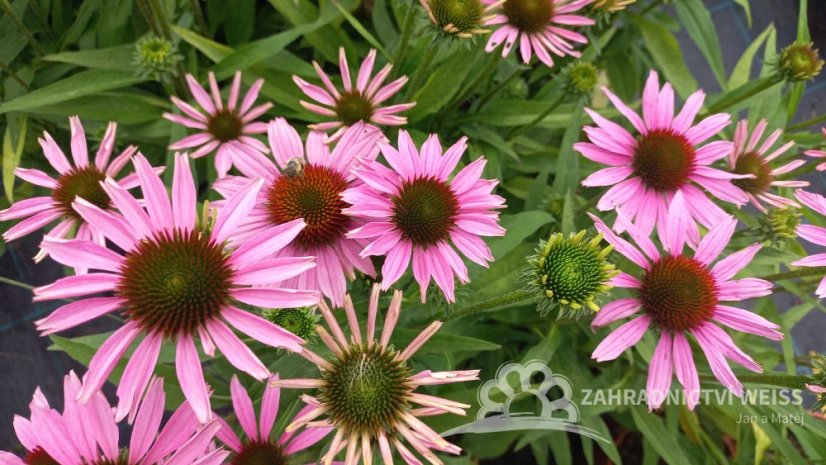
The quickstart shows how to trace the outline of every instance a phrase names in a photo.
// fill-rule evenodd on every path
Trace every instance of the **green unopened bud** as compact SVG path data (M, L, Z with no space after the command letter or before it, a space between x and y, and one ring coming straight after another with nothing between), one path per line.
M596 66L589 62L578 61L569 67L567 73L566 85L569 92L579 95L590 95L598 83L599 79L599 73Z
M423 0L422 4L425 8L433 24L440 30L450 35L462 38L468 38L487 31L484 27L485 23L492 17L491 9L480 0Z
M161 38L153 36L146 36L138 41L136 45L135 56L135 63L138 67L139 74L144 77L150 77L156 80L164 81L169 80L173 74L176 64L181 61L183 57L178 53L176 45L171 41Z
M813 48L813 43L795 42L784 49L779 56L777 64L777 72L786 80L792 82L799 82L811 80L819 74L824 65L824 60L820 58L819 51Z
M757 235L762 240L769 241L776 246L781 246L797 237L796 230L801 221L801 214L796 208L789 207L785 208L773 208L760 218L757 228Z
M319 315L315 313L313 309L307 308L301 308L297 309L268 309L263 312L263 317L269 321L289 331L307 341L316 335L316 328L320 319Z
M559 316L577 316L589 312L599 311L598 298L612 288L608 281L619 273L606 259L614 247L601 248L602 234L592 238L586 236L586 230L567 237L561 233L552 234L547 241L541 241L536 251L536 255L530 258L531 269L527 275L530 288L543 297L538 308L541 314L546 314L555 308L560 310Z
M817 395L817 400L811 408L814 410L826 409L826 355L816 353L812 355L812 381L806 384L807 389L811 392Z

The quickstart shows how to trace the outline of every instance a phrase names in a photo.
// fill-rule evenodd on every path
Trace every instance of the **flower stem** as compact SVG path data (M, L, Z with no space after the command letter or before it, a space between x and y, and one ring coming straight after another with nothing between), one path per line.
M754 373L744 374L738 374L737 377L741 382L751 384L758 384L769 385L794 389L805 389L805 384L813 382L811 377L806 375L792 375L776 372L758 374ZM712 374L701 374L700 377L704 380L717 380Z
M741 102L757 95L783 81L782 77L778 75L772 75L748 82L728 93L711 105L705 115L715 114L727 110Z
M492 89L485 94L479 99L479 104L475 107L480 111L490 99L509 84L515 79L523 72L523 68L518 68L515 70Z
M199 3L199 0L190 0L189 2L194 16L200 30L203 35L209 35L209 28L202 10Z
M461 309L451 313L447 318L448 321L453 320L480 313L494 311L506 306L518 303L527 302L538 298L535 292L520 289Z
M474 80L464 89L460 92L458 97L454 98L449 107L460 104L466 100L481 83L488 80L490 76L497 68L501 60L501 54L490 54L491 56L488 62L481 72L479 72Z
M826 267L807 267L785 272L763 276L760 278L769 281L779 281L803 277L821 275L826 275Z
M2 283L28 290L30 290L34 289L34 287L30 285L14 280L10 279L11 278L0 277L0 283Z
M559 97L550 104L546 110L529 123L520 127L515 128L509 134L507 139L510 141L534 127L542 121L555 110L557 109L560 104L564 101L566 94L562 93Z
M405 17L401 36L398 47L396 51L395 56L392 62L394 66L391 80L395 77L400 70L402 62L405 57L415 21L414 7L409 4Z
M407 90L406 97L406 101L409 101L410 99L418 89L423 82L427 73L429 73L431 66L439 49L435 42L434 42L427 46L423 59L418 63L416 71Z
M826 114L820 115L810 119L793 125L788 127L786 131L794 131L799 129L803 129L816 124L826 121Z

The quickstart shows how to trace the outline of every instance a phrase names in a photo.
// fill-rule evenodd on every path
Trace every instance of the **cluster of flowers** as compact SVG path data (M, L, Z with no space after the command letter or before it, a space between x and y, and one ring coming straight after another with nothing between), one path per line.
M310 100L301 105L331 120L313 125L305 140L284 118L260 121L272 104L255 105L264 82L258 79L241 99L242 75L237 72L224 98L212 73L205 88L190 74L186 78L196 105L171 97L180 112L163 117L197 132L169 146L175 153L169 193L161 177L164 167L155 167L132 145L113 158L116 125L111 123L91 164L84 130L78 118L70 118L72 163L48 132L39 142L57 177L36 169L18 168L18 178L49 190L51 195L19 201L0 213L0 221L23 219L3 235L8 242L57 222L43 238L37 260L49 257L74 269L75 274L34 290L34 301L74 299L35 324L45 336L119 310L126 320L97 350L82 381L72 373L66 376L64 413L53 410L39 391L33 397L30 419L15 418L16 433L29 454L25 459L0 453L0 464L220 464L231 454L213 443L215 438L232 451L232 463L280 463L336 431L321 461L328 465L344 451L346 464L370 463L376 447L385 463L393 463L393 448L408 464L443 463L432 452L460 453L417 417L448 413L463 414L468 405L416 392L417 387L476 380L478 371L414 372L407 362L442 325L434 321L401 352L390 341L402 304L401 292L395 292L378 334L379 298L410 269L424 301L432 280L448 302L455 302L455 281L468 282L466 259L485 267L494 259L482 237L504 235L498 215L505 199L491 193L498 182L482 178L486 160L482 156L456 170L468 148L465 137L445 150L434 133L419 147L403 129L392 146L378 126L401 126L412 103L382 106L406 84L406 76L385 84L391 65L374 74L376 51L369 52L353 81L343 49L340 54L340 89L315 62L321 85L293 79ZM665 393L674 375L689 393L700 390L688 334L695 338L720 383L739 395L743 390L727 360L754 371L762 369L717 324L773 340L783 339L778 326L751 312L722 304L771 294L771 283L757 278L732 279L757 255L759 243L719 259L734 233L737 222L708 196L739 206L751 202L757 209L798 205L772 189L806 187L806 182L777 179L805 163L798 159L774 168L771 162L791 150L792 142L773 149L782 132L766 133L766 123L737 123L733 140L708 141L730 124L730 114L716 114L697 120L705 99L702 90L690 96L675 116L674 90L652 73L644 89L641 117L606 88L605 93L636 134L588 109L595 126L584 128L589 140L574 146L586 159L610 166L586 177L584 187L611 186L597 204L598 211L617 211L613 228L592 215L599 237L594 241L557 236L543 244L537 264L543 296L569 308L598 310L594 297L616 287L632 289L636 297L611 301L592 320L597 328L643 312L611 333L592 353L597 362L616 359L653 327L660 333L647 381L651 393ZM577 56L571 42L585 43L585 36L559 26L592 24L593 20L572 14L592 1L483 1L483 25L502 25L490 38L489 51L503 43L506 56L518 40L524 61L534 53L550 67L552 54ZM218 349L235 368L266 383L258 422L249 396L235 377L231 383L232 402L243 440L212 409L196 341L208 358ZM316 332L331 354L326 358L306 348L302 339L261 316L257 309L316 307L327 324ZM306 358L321 370L319 379L278 379L234 331L270 347L282 348ZM152 376L163 344L174 344L177 378L186 400L158 434L165 404L162 381ZM271 438L281 387L317 390L279 438ZM212 186L224 199L200 208L189 159L213 155L218 178ZM358 273L380 280L372 290L364 333L346 288ZM603 262L610 249L597 248L602 238L642 270L637 277ZM112 409L99 390L134 345L117 388L117 405ZM826 198L800 190L794 195L802 203L826 216ZM117 422L125 419L134 426L129 449L118 449ZM801 224L799 236L826 246L826 229ZM565 286L572 266L591 287L587 292ZM434 22L446 22L438 0L423 3ZM351 335L346 336L327 302L345 312ZM794 262L800 266L826 266L826 253ZM649 407L658 408L664 399L649 396ZM451 22L450 34L471 31ZM372 257L383 257L379 277ZM134 173L118 176L132 162ZM726 158L726 169L711 167ZM140 187L139 199L129 191Z
M91 361L81 384L75 375L67 377L67 408L60 416L37 394L32 405L32 427L17 427L21 440L32 456L45 454L60 463L121 463L113 437L75 435L79 412L103 407L100 390L118 363L137 342L117 387L118 402L112 414L92 420L107 426L125 418L136 424L128 463L221 463L227 454L206 446L214 434L237 455L234 463L260 463L248 457L280 457L305 449L338 428L324 462L329 463L346 446L348 464L361 453L369 464L374 443L389 464L391 445L410 463L419 463L402 439L427 460L439 462L431 451L460 452L415 417L452 412L461 414L470 406L414 392L417 387L476 379L478 372L412 372L406 361L440 328L437 321L400 352L389 342L401 305L401 294L395 294L379 339L375 333L379 297L411 267L423 301L433 280L449 302L455 301L455 278L467 283L469 270L457 251L483 267L494 258L481 237L504 235L498 212L505 200L491 193L498 182L481 178L486 159L480 157L456 172L468 145L464 138L445 150L434 133L419 149L405 130L400 132L396 146L390 145L376 124L402 124L405 120L392 114L413 105L382 108L351 121L346 111L367 101L373 108L400 90L407 78L383 85L389 65L372 77L374 50L363 63L353 87L342 50L342 92L316 64L327 90L296 79L296 83L311 97L345 115L339 122L312 126L305 140L282 118L258 122L272 104L254 105L264 81L256 81L241 100L241 73L235 74L225 101L215 78L210 72L208 91L190 74L186 81L199 108L172 96L181 114L164 114L166 119L198 131L169 147L191 153L175 153L170 195L161 179L164 167L155 167L132 145L113 159L116 125L111 122L94 161L90 163L84 130L77 116L70 118L72 164L48 132L39 142L57 177L36 169L18 168L19 178L50 190L52 195L21 200L0 213L1 220L24 219L5 233L4 240L11 241L58 221L42 240L38 260L47 256L74 269L75 274L34 290L34 301L74 299L35 324L44 335L66 330L110 312L120 311L127 321L105 341ZM259 380L268 380L259 435L249 401L236 379L232 384L234 409L248 440L243 445L213 412L195 340L209 357L218 349L233 366ZM163 343L174 343L177 378L188 403L179 410L182 423L202 426L176 430L174 439L160 435L155 447L150 448L163 408L161 385L151 378ZM262 317L254 309L318 307L332 333L317 329L334 358L326 360L303 346L304 340ZM267 346L286 349L313 361L323 372L319 380L278 381L232 328ZM303 396L307 406L279 441L269 441L280 385L317 388L319 397ZM377 280L372 257L382 256L381 281L372 292L366 336L362 336L346 284L360 273ZM190 159L213 154L219 179L211 186L225 198L199 210ZM346 310L352 336L346 338L324 299ZM351 409L364 403L386 406L369 414ZM68 436L57 442L43 439L59 428ZM337 114L303 101L305 106L328 116ZM131 160L135 173L118 177ZM269 146L253 136L266 133ZM137 198L129 191L138 186L143 196ZM292 432L304 426L306 431L293 438Z

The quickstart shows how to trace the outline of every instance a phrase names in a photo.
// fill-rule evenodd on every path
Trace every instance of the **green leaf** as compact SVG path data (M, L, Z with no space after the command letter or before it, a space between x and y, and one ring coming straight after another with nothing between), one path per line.
M550 222L551 217L548 213L541 211L526 211L511 215L502 216L501 224L507 231L505 236L493 238L488 241L490 247L494 257L499 258L507 254L541 227Z
M708 62L713 73L721 87L725 87L725 69L720 46L720 41L710 13L706 8L701 0L683 0L675 3L678 18L684 28Z
M27 119L24 114L19 120L18 127L18 134L12 134L12 124L6 126L3 140L2 179L6 196L11 204L13 197L15 170L18 166L24 149L27 127Z
M145 80L130 72L110 70L88 70L73 75L66 78L30 92L0 106L0 113L6 113L12 111L30 110L109 90L125 87L144 81Z
M333 3L339 10L344 17L350 24L371 46L377 50L389 60L390 56L387 51L377 39L370 33L368 29L363 26L360 21L356 18L337 1L333 0Z
M480 351L489 351L501 348L498 344L471 337L447 333L442 331L437 333L431 337L423 347L417 352L418 354L435 353L449 353L463 351L473 352ZM394 332L393 341L398 348L405 348L415 337L419 335L420 331L411 329L402 328L397 328Z
M45 61L67 63L90 68L114 70L135 70L133 62L134 52L134 44L130 44L111 48L97 49L68 52L47 55L42 58Z
M684 98L697 90L698 86L685 62L678 42L671 32L662 25L637 16L633 19L640 28L645 46L668 81L672 83L677 93Z
M219 62L234 52L232 48L214 41L182 27L172 26L173 32L186 42L201 52L208 58L214 62Z
M67 45L74 44L85 30L92 16L99 7L101 0L85 0L78 9L75 17L75 21L62 37L61 42L60 49L63 49Z
M580 181L579 174L579 169L580 155L573 150L573 144L579 140L581 128L581 120L586 99L581 98L577 103L571 116L568 127L564 133L559 154L557 159L556 172L553 185L554 192L559 195L564 195L570 190L575 190L578 186Z
M409 122L417 122L432 114L436 113L452 100L454 96L459 90L466 77L474 68L469 61L467 54L457 53L451 57L431 67L431 74L425 83L414 95L412 100L418 103L408 113Z
M733 89L741 86L749 81L750 76L755 57L760 48L767 39L772 31L774 31L774 25L770 24L746 49L736 64L727 83L727 89Z
M293 28L278 34L257 41L251 42L239 47L234 51L218 62L214 69L217 79L227 78L239 70L243 71L261 62L271 58L280 52L289 44L306 33L313 31L321 27L322 23L312 23Z
M99 121L116 121L120 124L137 124L154 122L160 119L163 111L170 108L169 102L155 97L122 92L105 92L99 94L87 96L52 105L48 105L34 109L32 113L43 115L49 115L68 116L77 115L84 119L89 119Z
M633 407L630 409L635 424L639 429L645 441L649 443L658 454L670 465L691 465L691 462L674 435L670 433L657 416L649 412L645 411L644 407Z
M749 0L734 0L735 3L741 6L744 10L746 15L747 20L747 24L750 28L752 25L752 17Z

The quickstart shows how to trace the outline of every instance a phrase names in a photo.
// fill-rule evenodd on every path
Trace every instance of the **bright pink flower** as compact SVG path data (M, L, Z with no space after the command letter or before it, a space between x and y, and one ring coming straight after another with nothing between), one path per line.
M195 150L189 155L193 158L198 158L216 151L215 166L219 177L225 176L232 166L260 164L266 158L267 148L265 144L251 135L266 132L266 123L255 121L273 106L270 102L253 107L264 83L263 79L256 80L238 106L242 76L240 71L235 74L225 106L215 77L211 71L208 77L210 89L209 93L197 81L194 76L187 74L186 79L192 94L202 111L174 96L170 98L184 115L164 113L163 118L198 131L170 145L170 150Z
M494 17L490 24L502 24L499 28L491 34L485 49L489 54L503 43L502 57L507 57L518 41L520 54L524 63L529 63L534 53L545 64L550 67L555 66L552 55L580 57L581 53L574 49L576 43L585 45L588 41L584 35L568 28L573 27L594 25L595 21L585 16L575 14L594 0L504 0L484 0L487 5L502 3L502 12Z
M350 204L341 199L345 189L364 184L350 171L363 161L375 159L378 153L376 142L384 137L377 128L359 122L344 131L334 148L324 143L324 133L310 132L304 145L297 131L281 117L269 123L269 141L275 164L268 159L266 166L252 169L240 168L245 177L228 176L218 181L212 186L226 197L230 197L249 183L249 178L264 177L264 183L254 207L231 239L241 244L250 236L277 225L300 219L305 220L306 226L292 243L279 251L277 257L316 257L317 266L294 278L280 284L284 286L321 291L337 307L341 307L347 288L347 279L355 279L355 269L372 277L376 274L370 257L358 256L366 244L366 240L349 238L345 233L364 223L342 213Z
M412 260L413 275L420 286L423 302L431 277L450 302L454 302L454 275L463 283L468 282L467 268L453 246L474 262L482 266L493 260L491 252L480 236L501 236L506 232L499 224L499 209L504 208L504 198L490 193L498 182L481 178L486 161L482 156L459 171L453 179L449 179L467 148L465 137L444 152L436 134L431 135L418 151L406 130L401 130L398 139L398 149L379 141L379 147L391 169L376 161L366 162L354 172L365 184L344 191L343 199L352 205L344 211L367 223L349 233L347 237L373 240L361 251L361 256L386 255L382 270L382 287L385 291L402 276Z
M39 388L35 391L30 407L30 419L15 415L14 426L18 440L28 452L25 458L21 459L7 452L0 452L0 465L43 464L76 465L161 465L165 464L188 465L221 465L228 455L228 451L213 448L212 441L221 425L214 419L203 425L199 423L191 408L184 402L169 419L164 427L160 429L165 407L165 398L162 379L153 378L135 416L130 419L132 431L128 449L120 449L118 421L102 392L95 391L86 403L79 402L78 397L82 389L80 380L73 371L64 377L64 409L63 414L52 408Z
M338 90L317 62L312 63L324 87L311 84L294 75L293 80L306 95L317 103L300 101L301 105L311 112L334 119L333 121L310 125L310 128L321 131L326 131L361 122L390 126L399 126L407 123L407 118L397 115L414 107L416 103L405 103L386 106L380 106L401 90L408 78L403 76L385 85L384 84L392 69L392 65L387 63L374 77L373 72L376 56L376 50L372 49L361 65L354 85L351 79L351 75L344 48L339 49L339 65L343 87L343 91Z
M21 218L25 219L5 232L2 238L8 242L26 235L60 219L60 222L45 237L50 238L65 238L77 227L75 236L80 239L93 241L104 245L104 235L100 230L84 221L71 206L76 197L82 198L105 210L111 209L111 201L99 184L104 178L117 176L137 151L136 147L130 146L114 159L110 160L114 148L117 125L110 121L93 164L89 162L86 137L82 124L76 115L69 119L71 130L71 150L74 166L68 160L64 153L49 133L44 131L42 139L38 139L46 158L58 174L56 179L44 172L36 169L17 168L14 173L20 178L35 185L51 190L50 196L38 196L16 202L7 209L0 212L0 221L7 221ZM123 188L130 189L138 185L136 175L132 174L116 182ZM42 248L35 259L39 261L47 255ZM83 272L85 266L79 265L78 272Z
M826 150L811 150L804 152L806 155L817 158L826 158ZM823 162L817 165L817 171L826 171L826 162ZM826 139L826 126L822 130L823 135Z
M800 202L821 215L826 216L826 198L821 195L805 191L801 189L795 192L795 196ZM826 228L813 225L802 224L797 227L796 232L798 236L817 245L826 246ZM791 263L792 266L813 267L817 267L826 266L826 252L809 256ZM816 293L820 298L826 298L826 276L817 288Z
M792 140L769 153L770 149L782 135L782 130L778 129L770 134L758 149L758 144L762 138L768 122L764 120L760 120L749 137L747 120L741 120L736 127L734 137L734 150L728 158L729 168L733 173L741 175L752 174L753 178L735 179L731 182L744 191L753 205L762 212L768 212L761 201L778 208L783 208L787 206L797 206L796 202L787 198L769 192L770 187L805 187L809 185L807 181L787 180L778 180L777 176L787 174L805 164L805 160L797 159L777 168L771 168L770 163L788 151L795 144Z
M35 301L80 298L55 310L51 315L37 322L38 329L48 334L68 329L107 313L121 309L127 322L105 341L91 361L83 383L82 400L86 401L102 386L116 364L140 334L144 336L129 360L117 389L119 400L116 417L120 419L134 409L153 372L163 340L174 342L176 346L176 370L181 388L200 421L205 423L211 416L208 390L194 340L198 335L205 354L212 356L217 346L232 365L258 379L267 379L271 373L229 326L266 345L300 351L302 339L248 311L237 308L236 303L272 308L298 307L316 304L318 292L259 286L272 285L301 273L314 265L312 257L284 259L270 257L295 238L305 225L299 220L269 228L232 250L225 246L228 237L252 209L262 181L251 181L235 195L215 218L203 219L211 225L207 230L197 222L197 194L187 156L178 154L175 161L171 200L162 181L142 155L135 156L134 163L143 193L145 208L125 190L109 179L103 185L120 213L107 212L80 198L72 205L82 218L99 229L122 253L112 251L90 241L47 239L43 246L56 261L69 266L83 264L99 272L62 278L55 283L34 289ZM103 292L112 294L104 297L88 297Z
M667 396L674 374L685 389L688 408L693 409L698 402L700 384L687 335L693 335L708 360L712 373L722 384L736 395L742 396L743 387L728 365L726 358L752 371L761 372L762 367L735 345L728 333L715 323L740 331L777 341L783 338L779 326L754 313L721 303L771 295L771 282L755 278L732 279L738 272L749 264L762 245L755 244L731 254L712 265L728 244L735 230L736 219L726 216L702 238L693 256L683 254L684 243L681 236L672 231L665 236L671 239L663 243L664 254L660 252L649 237L636 227L619 212L619 222L628 232L637 247L619 237L597 217L591 215L597 228L616 250L642 269L641 277L637 278L624 272L611 280L614 286L632 289L635 297L616 300L606 305L598 312L592 323L594 329L643 312L636 317L613 330L594 350L592 357L600 362L615 359L638 342L651 327L659 332L659 339L650 364L647 387L648 404L651 409L660 407ZM679 227L679 215L673 214L674 208L683 208L682 193L677 193L666 227L673 230Z
M233 408L235 416L244 434L242 440L222 418L217 420L224 425L216 436L236 454L229 462L233 464L283 464L292 463L289 457L315 445L332 431L333 427L310 428L299 433L285 432L274 438L272 432L278 413L280 398L280 388L268 383L261 400L259 418L257 423L252 400L237 378L233 376L230 387ZM310 411L313 407L307 406L296 415L297 419ZM277 381L279 377L275 376L270 381Z
M431 464L442 464L433 450L459 455L461 449L447 441L418 418L449 413L464 415L470 406L435 396L414 392L419 387L478 380L479 370L438 372L427 370L414 374L408 360L441 328L441 321L434 321L400 352L389 342L399 317L402 300L402 291L395 291L379 336L376 329L380 292L379 285L374 285L369 303L366 331L362 332L352 301L347 296L344 306L351 334L347 339L335 317L323 301L318 306L332 334L322 327L316 328L320 338L332 353L326 359L305 348L300 354L319 368L322 374L318 379L293 379L273 381L274 386L302 389L318 389L316 397L305 395L300 398L308 405L287 428L287 433L306 426L305 432L321 429L325 435L331 427L337 432L320 462L329 465L340 452L346 449L346 464L372 463L373 448L377 446L385 464L392 463L392 448L396 449L406 464L414 465L423 463L401 442L405 440L420 455Z
M692 245L700 239L696 221L709 229L727 218L727 214L692 183L698 184L719 199L741 206L748 201L747 195L730 180L749 176L738 175L712 168L708 165L731 154L733 147L731 142L721 140L701 145L705 141L730 124L730 114L713 114L694 125L695 118L702 107L705 94L700 90L689 96L678 115L674 116L674 90L667 82L660 91L658 74L652 71L645 87L642 99L643 114L642 118L607 89L602 89L614 105L631 123L639 135L634 136L621 126L603 117L593 110L585 109L598 126L583 128L591 142L576 143L573 147L591 161L611 166L591 174L582 183L583 187L612 186L601 198L597 206L599 210L606 211L620 207L645 235L649 235L656 224L660 234L667 229L666 224L676 194L681 193L685 200L681 219L674 233L687 237Z

